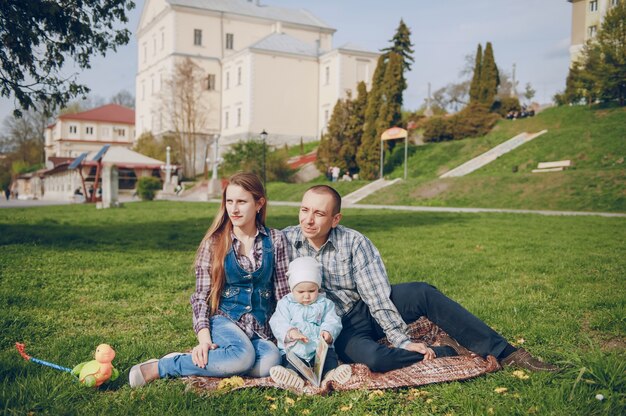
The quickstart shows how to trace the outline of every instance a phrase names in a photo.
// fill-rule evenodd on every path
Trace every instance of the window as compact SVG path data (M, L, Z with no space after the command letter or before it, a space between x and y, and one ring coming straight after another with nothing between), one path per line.
M224 125L225 123L224 128L227 129L228 129L229 125L229 113L227 110L225 113L225 120Z
M164 49L165 35L164 31L162 29L161 34L161 50L163 50Z
M151 76L151 95L154 95L155 91L155 89L154 76Z
M241 109L239 109L241 108L237 109L237 125L238 127L241 126Z
M228 33L226 35L226 49L228 49L230 50L234 49L234 34Z
M229 72L226 72L226 82L225 89L229 89L230 79Z
M611 7L614 7L618 5L620 1L621 0L611 0Z
M597 11L598 7L598 1L596 0L591 0L589 4L590 10L592 12L593 12Z
M141 99L144 100L145 98L145 83L146 82L142 81L141 86Z
M122 137L124 137L126 132L124 128L114 128L114 132L117 136ZM143 117L142 119L142 125L143 123Z
M92 126L89 126L88 128L87 126L85 130L87 135L93 135L94 130Z
M207 90L215 90L215 80L216 82L215 74L209 74L207 77Z
M324 122L327 123L329 118L329 111L327 108L324 112Z
M588 27L588 37L591 38L595 37L595 36L597 32L597 26L593 25Z
M70 134L76 134L77 132L77 126L75 125L71 125L70 124L69 129Z
M194 29L194 45L199 46L203 45L202 44L202 30L198 29Z
M157 36L153 36L153 56L156 55L157 44L156 37Z
M241 85L242 79L242 68L240 67L238 67L237 80L237 85Z
M147 60L147 45L144 41L143 46L143 62L145 63Z
M330 81L330 68L331 67L327 66L325 68L325 85L328 85Z

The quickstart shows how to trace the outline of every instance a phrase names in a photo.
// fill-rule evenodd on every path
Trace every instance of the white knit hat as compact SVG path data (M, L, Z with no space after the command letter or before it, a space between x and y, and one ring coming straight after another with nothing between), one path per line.
M299 257L292 261L289 265L287 274L289 286L292 291L298 283L307 282L315 283L319 287L321 287L321 265L312 257Z

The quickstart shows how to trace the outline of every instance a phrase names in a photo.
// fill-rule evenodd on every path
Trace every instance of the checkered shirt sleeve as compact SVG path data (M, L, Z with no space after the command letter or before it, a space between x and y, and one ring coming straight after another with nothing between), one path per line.
M209 296L211 288L210 270L211 258L210 241L206 240L202 244L199 250L199 255L195 265L196 287L195 291L191 294L190 302L192 307L193 329L197 333L204 328L210 329L209 322L210 315Z

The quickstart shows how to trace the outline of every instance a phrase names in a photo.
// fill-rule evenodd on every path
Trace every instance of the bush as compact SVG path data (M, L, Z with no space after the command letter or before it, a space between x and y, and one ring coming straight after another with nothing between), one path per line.
M501 98L497 98L492 105L491 111L498 114L504 118L509 112L517 112L521 111L521 106L518 97L503 97Z
M153 177L144 176L140 178L137 182L137 193L139 197L143 200L153 200L156 194L156 191L160 190L162 186L160 179Z
M220 168L223 176L229 176L239 171L253 172L262 178L263 174L263 153L265 147L265 162L266 178L268 182L273 181L290 182L295 172L287 165L288 153L284 148L272 150L269 145L259 140L252 140L241 141L232 145L229 151L223 155L224 161Z
M424 141L429 142L436 142L454 140L460 140L469 137L477 137L487 134L495 124L499 116L489 112L488 108L483 105L477 104L470 104L461 111L452 116L446 117L432 117L426 124L424 130Z

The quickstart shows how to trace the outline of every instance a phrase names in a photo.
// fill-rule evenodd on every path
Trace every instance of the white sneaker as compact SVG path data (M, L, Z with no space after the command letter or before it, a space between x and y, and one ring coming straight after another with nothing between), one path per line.
M298 376L298 375L295 371L286 368L282 366L275 366L270 369L270 376L273 381L282 387L291 388L295 389L300 390L304 387L304 380Z
M342 385L348 382L352 375L352 370L350 366L351 365L343 364L332 370L327 373L322 383L325 383L329 381L334 381Z
M158 371L158 359L151 359L141 363L133 366L129 373L129 384L131 388L141 387L159 378ZM148 369L144 368L147 373L152 375L146 377L142 371L142 367L146 367L149 366L153 366L157 367L156 369L152 368ZM156 372L156 378L154 375Z

